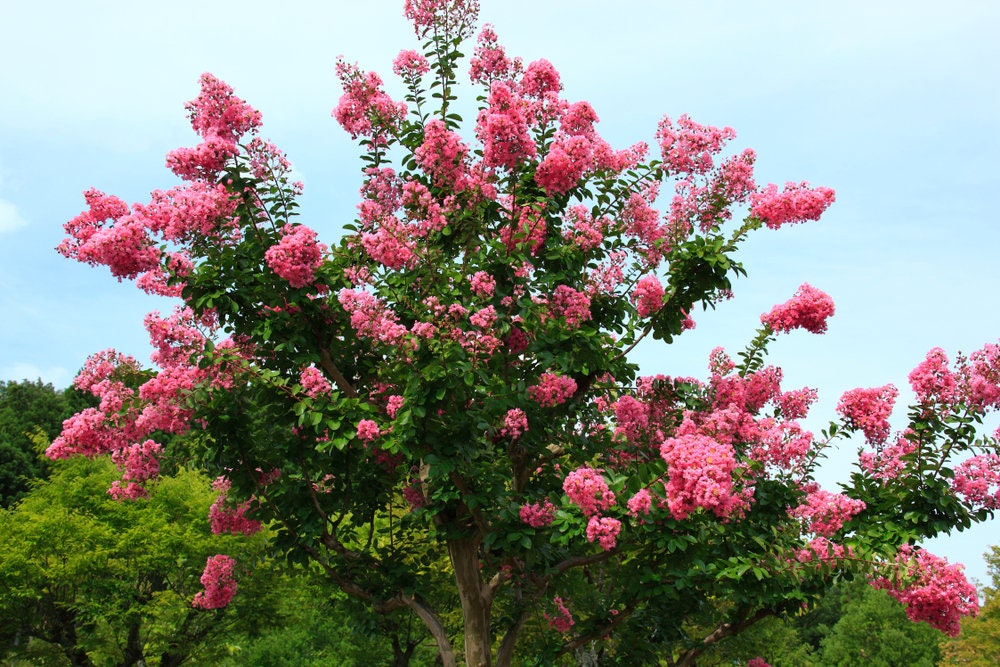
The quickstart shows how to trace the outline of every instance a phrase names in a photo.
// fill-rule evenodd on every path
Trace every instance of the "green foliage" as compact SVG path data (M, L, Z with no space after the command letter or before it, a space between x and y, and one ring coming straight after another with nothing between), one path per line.
M51 384L43 384L40 380L32 381L25 380L20 382L0 381L0 507L10 507L28 491L31 480L47 476L47 466L32 438L33 434L40 433L47 442L57 436L61 430L63 420L90 404L93 398L87 397L71 388L60 392L55 390Z
M941 667L993 667L1000 663L1000 547L992 546L985 556L991 580L990 584L983 587L985 600L977 617L963 619L961 633L959 637L942 642L941 647L942 656Z
M228 548L252 564L260 544L211 535L205 518L214 495L205 477L186 470L160 480L148 501L116 502L105 492L117 473L109 460L76 459L54 464L51 478L38 484L15 508L0 512L0 642L16 655L24 649L37 653L46 643L77 664L137 664L139 659L151 664L173 665L189 656L211 657L221 646L217 639L234 621L234 612L207 612L193 609L190 600L201 587L198 577L207 557Z
M847 587L844 592L843 614L822 642L821 664L833 667L853 667L860 665L875 667L933 667L941 656L938 645L942 637L941 633L924 623L915 623L909 620L903 607L884 591L874 589L861 581Z

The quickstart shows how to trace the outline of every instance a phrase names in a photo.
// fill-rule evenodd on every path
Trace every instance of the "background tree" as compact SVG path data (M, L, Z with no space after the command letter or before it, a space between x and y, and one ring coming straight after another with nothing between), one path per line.
M960 616L976 612L975 593L956 568L911 543L987 518L998 503L996 442L978 432L984 413L1000 405L1000 347L989 345L953 365L936 350L910 376L917 400L904 431L892 435L888 420L898 391L891 386L847 392L838 408L841 417L816 438L800 425L816 392L781 388L781 370L764 362L768 343L798 327L822 334L834 309L830 297L808 285L762 317L762 327L736 362L720 349L711 355L708 379L641 377L628 354L645 339L671 340L693 328L692 313L727 300L732 277L745 274L735 254L748 235L818 218L835 197L832 189L800 183L758 185L753 178L754 151L725 155L734 130L663 118L655 133L659 157L650 158L646 143L615 151L600 137L591 105L564 99L557 71L544 59L527 64L506 55L489 26L480 31L468 71L481 96L474 126L463 134L457 91L462 44L476 33L476 2L406 1L422 52L402 51L392 67L406 88L406 104L391 99L378 75L343 61L336 68L345 91L333 116L362 145L363 182L357 220L332 250L296 219L297 185L284 155L258 136L261 115L210 74L188 109L201 144L171 152L166 163L185 183L134 206L93 189L85 194L89 209L70 222L60 252L184 302L171 316L147 316L157 373L111 350L92 357L74 384L101 399L98 407L75 416L48 451L54 457L112 452L123 471L116 496L144 497L163 434L187 433L193 459L224 479L225 501L215 511L219 532L242 532L263 518L277 526L276 545L294 560L313 560L332 582L380 616L410 610L434 637L443 664L510 665L519 650L539 663L563 661L602 640L607 660L647 650L675 665L690 665L711 646L771 616L787 616L819 598L836 578L869 578L908 605L909 616L955 633ZM854 432L867 441L856 474L841 494L822 490L813 479L817 460L837 438ZM212 561L203 600L219 606L231 599L230 561ZM653 207L662 189L672 190L665 214ZM447 562L447 590L434 573ZM147 377L136 389L122 377Z
M987 562L991 583L983 588L985 602L977 617L962 620L962 634L958 637L942 642L941 646L942 660L940 664L944 667L986 667L1000 663L1000 593L1000 547L992 546L984 556Z
M0 644L10 656L30 655L55 648L71 665L177 665L194 656L210 662L226 651L221 636L237 628L238 610L203 610L192 607L192 600L201 587L196 570L224 543L251 568L260 568L261 544L231 538L222 542L210 532L206 516L215 496L206 478L183 470L175 476L161 478L149 499L140 503L121 503L108 496L107 489L116 476L115 466L106 458L57 462L50 478L37 484L17 506L0 512ZM252 576L243 581L250 592L245 602L267 608L253 593Z
M63 420L92 403L92 397L82 394L72 388L59 392L50 385L37 381L24 380L20 382L0 382L0 507L9 507L27 492L31 480L44 477L47 471L44 458L40 457L31 435L40 432L49 443L61 432Z

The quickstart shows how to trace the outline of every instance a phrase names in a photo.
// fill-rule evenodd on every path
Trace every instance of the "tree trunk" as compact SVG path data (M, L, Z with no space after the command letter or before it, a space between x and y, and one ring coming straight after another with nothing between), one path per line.
M448 544L450 556L454 570L463 613L465 648L465 664L469 667L492 667L491 650L490 621L491 601L480 577L478 551L480 541L478 537L470 539L449 540Z

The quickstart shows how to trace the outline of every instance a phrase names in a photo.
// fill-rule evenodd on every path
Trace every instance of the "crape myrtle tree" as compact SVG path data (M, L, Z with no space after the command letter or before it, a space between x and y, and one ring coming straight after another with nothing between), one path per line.
M954 634L961 616L976 613L976 595L959 567L920 549L918 541L986 519L1000 502L996 440L980 433L983 415L1000 404L1000 346L990 345L953 363L934 349L909 377L917 398L902 431L890 431L896 387L860 388L844 394L830 427L817 436L801 427L816 391L781 388L782 371L764 361L768 343L798 327L821 334L834 308L830 297L808 285L761 318L761 328L739 355L712 352L707 379L640 376L629 354L644 338L668 343L692 327L691 313L729 298L732 278L745 273L735 254L748 235L818 218L835 197L830 188L754 183L754 151L728 152L734 130L700 125L686 116L658 123L654 145L614 149L596 132L597 112L586 102L565 100L557 71L545 59L526 64L506 54L491 27L476 28L478 5L470 0L409 0L404 4L422 48L400 52L393 65L406 101L391 98L379 75L342 60L336 69L344 92L332 115L362 146L359 214L337 245L327 246L296 215L299 190L284 154L260 136L260 114L207 73L187 111L202 143L170 152L166 164L184 182L134 206L93 189L85 194L89 209L68 223L62 254L98 265L152 293L181 298L173 314L146 316L157 370L136 390L118 379L138 372L139 362L109 349L90 358L75 385L100 397L100 405L72 417L48 452L54 457L111 453L124 472L112 494L142 502L162 455L188 456L221 477L212 519L217 530L250 532L259 521L274 523L280 550L319 563L330 579L376 614L414 613L428 629L446 666L558 661L571 654L627 663L657 655L673 665L690 665L703 650L764 618L797 612L839 579L864 578L907 604L909 616ZM855 474L838 492L821 489L812 474L830 443L853 433L865 440ZM235 591L232 560L222 555L208 563L197 606L224 606ZM479 91L477 116L467 124L456 111L458 80L467 75ZM158 435L188 432L186 452L163 451Z

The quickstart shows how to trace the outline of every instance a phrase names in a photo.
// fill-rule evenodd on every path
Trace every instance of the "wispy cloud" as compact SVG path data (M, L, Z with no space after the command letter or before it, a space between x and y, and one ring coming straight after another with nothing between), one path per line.
M17 207L12 203L4 199L0 198L0 234L10 232L27 225L27 221L20 213Z

